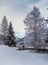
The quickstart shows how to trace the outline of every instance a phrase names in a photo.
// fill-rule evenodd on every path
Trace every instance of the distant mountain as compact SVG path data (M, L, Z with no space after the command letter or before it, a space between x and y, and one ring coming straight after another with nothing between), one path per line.
M20 38L20 40L19 38L17 42L23 42L24 40L24 38Z

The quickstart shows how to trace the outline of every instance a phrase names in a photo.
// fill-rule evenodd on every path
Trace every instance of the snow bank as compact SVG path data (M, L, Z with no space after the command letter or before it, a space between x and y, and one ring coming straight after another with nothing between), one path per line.
M16 48L11 48L7 46L1 45L0 46L0 65L48 65L48 54L40 54L34 53L30 53L27 51L21 51L14 49Z

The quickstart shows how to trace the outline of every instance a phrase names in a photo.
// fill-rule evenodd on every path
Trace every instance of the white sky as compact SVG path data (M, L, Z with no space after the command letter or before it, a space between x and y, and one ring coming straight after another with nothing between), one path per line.
M46 18L47 16L48 18L48 10L47 12L48 4L48 0L0 0L0 24L1 22L1 21L4 15L7 17L9 23L11 20L14 28L14 32L15 31L17 36L19 37L23 37L25 32L24 28L25 28L23 20L24 20L27 14L31 11L32 11L33 6L37 6L39 8L42 15L42 16Z

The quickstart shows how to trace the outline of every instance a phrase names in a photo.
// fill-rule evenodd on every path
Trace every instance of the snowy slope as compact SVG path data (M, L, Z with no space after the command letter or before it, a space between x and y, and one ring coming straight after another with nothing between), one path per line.
M43 54L31 53L28 51L19 51L14 48L11 48L7 46L0 45L0 65L48 65L48 54Z

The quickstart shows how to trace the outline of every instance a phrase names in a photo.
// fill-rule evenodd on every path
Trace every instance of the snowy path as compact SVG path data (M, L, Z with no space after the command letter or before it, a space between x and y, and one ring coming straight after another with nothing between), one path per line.
M0 48L0 65L48 65L48 54L41 54L33 53L29 53L29 51L20 51L13 49L15 48L10 48L6 46L1 45Z

